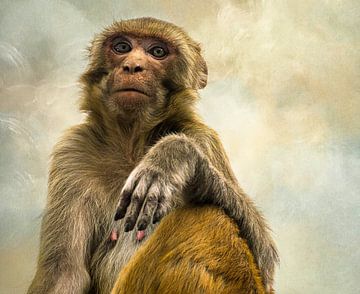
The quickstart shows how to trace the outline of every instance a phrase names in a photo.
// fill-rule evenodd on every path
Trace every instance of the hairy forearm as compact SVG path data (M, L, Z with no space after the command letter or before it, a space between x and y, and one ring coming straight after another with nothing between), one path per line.
M235 220L239 226L241 236L246 239L254 255L260 269L263 274L264 284L271 284L274 270L274 265L278 260L277 252L268 227L263 217L256 207L252 200L242 191L234 175L222 146L215 132L209 129L209 132L204 134L192 135L191 141L199 154L197 162L195 177L192 184L188 189L194 193L187 193L193 197L193 201L208 202L215 204L223 208L227 214Z
M56 268L45 268L40 266L28 290L27 294L49 294L47 293L56 294L68 293L79 294L85 293L89 290L90 282L90 277L87 271L83 268L78 267L71 269L69 268L65 271L57 271Z
M252 240L259 239L261 234L266 234L267 227L263 218L255 206L252 200L242 191L240 187L230 180L226 179L221 172L214 168L208 160L204 159L197 169L197 177L201 177L203 179L197 179L198 182L206 183L206 185L196 185L193 189L193 193L200 201L204 201L208 200L209 195L212 195L212 201L224 209L228 215L237 221L241 226L241 234L245 237L250 237ZM249 244L253 249L260 244ZM253 236L259 236L258 238Z
M89 288L90 282L90 277L86 268L87 242L90 233L88 229L86 210L83 203L78 199L73 196L82 194L66 179L57 182L50 176L49 185L49 192L48 201L43 220L40 239L40 249L36 274L27 293L84 293Z

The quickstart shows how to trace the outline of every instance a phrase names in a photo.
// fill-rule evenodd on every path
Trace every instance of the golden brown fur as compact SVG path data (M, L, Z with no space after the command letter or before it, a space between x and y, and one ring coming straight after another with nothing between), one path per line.
M51 161L48 186L48 198L41 229L40 248L37 270L28 293L110 293L120 271L129 261L140 245L136 240L136 232L123 232L128 220L113 221L123 190L131 185L135 176L155 174L159 185L157 191L161 192L165 201L159 208L161 217L185 203L210 203L221 207L239 225L241 236L246 240L259 268L262 279L268 287L272 284L275 265L278 259L276 250L265 221L250 199L239 187L217 134L203 123L195 112L194 104L198 97L197 89L206 86L207 69L199 46L180 28L169 23L150 18L116 22L95 38L90 49L89 66L81 78L83 90L80 109L88 115L84 122L68 130L54 149ZM107 48L108 41L120 34L131 34L137 37L149 37L162 39L176 49L176 57L170 67L151 74L158 91L149 103L139 105L130 112L111 102L108 86L109 80L123 63L112 63ZM114 228L118 231L117 242L109 240ZM155 225L149 224L145 230L148 237L153 231ZM191 227L184 227L180 230L184 235L192 232ZM145 195L132 195L131 201ZM145 70L137 80L145 79ZM202 235L207 235L209 230L197 232ZM239 246L240 254L245 249ZM196 217L187 219L195 222ZM180 226L182 221L174 221ZM211 255L206 259L211 263ZM160 244L167 240L158 240Z
M204 206L202 207L186 207L175 211L166 216L152 235L146 242L135 254L131 260L120 273L112 294L138 293L157 294L155 293L190 294L204 293L223 294L265 294L265 290L252 255L245 241L239 237L239 230L235 223L226 216L220 208Z

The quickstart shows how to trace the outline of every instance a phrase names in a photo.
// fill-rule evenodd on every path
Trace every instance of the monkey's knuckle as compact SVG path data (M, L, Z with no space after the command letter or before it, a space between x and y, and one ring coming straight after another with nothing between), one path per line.
M152 193L156 194L160 193L161 190L162 192L164 185L165 187L165 179L164 179L160 177L158 177L158 178L154 180L152 185L151 190Z
M167 199L171 197L171 195L175 194L177 190L177 189L173 184L169 183L168 183L167 184L163 186L163 190L164 198L166 198Z
M133 203L139 203L142 199L144 197L139 194L136 193L132 195L132 199L131 199Z
M140 175L141 170L140 170L137 168L131 172L126 181L126 185L131 186L136 182Z
M132 224L134 221L134 217L132 215L128 216L125 220L125 224L130 225L128 224Z
M160 216L160 214L158 210L154 215L153 219L156 221L159 220Z
M157 213L154 217L155 220L156 218L156 221L160 221L163 217L165 215L164 212L161 211Z
M143 177L148 174L148 172L149 168L146 166L141 166L141 168L139 168L136 174L137 179L138 178Z
M141 216L139 220L139 223L143 223L146 222L144 223L149 222L147 221L151 218L150 217L149 213L145 212L141 215Z
M130 187L124 187L121 193L121 199L125 199L130 197L131 195L131 191Z
M158 200L158 195L154 194L149 194L147 197L147 202L151 204L153 204L157 202Z
M149 166L146 170L146 174L150 177L151 177L152 180L156 180L158 179L160 174L159 173L158 169L157 169L154 164L154 166Z
M165 196L162 190L161 193L160 192L158 196L157 194L157 200L160 204L165 200Z

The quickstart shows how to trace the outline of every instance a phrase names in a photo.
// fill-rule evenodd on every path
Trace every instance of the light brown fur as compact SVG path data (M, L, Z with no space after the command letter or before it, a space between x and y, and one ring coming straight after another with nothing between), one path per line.
M196 113L194 105L198 97L197 89L206 86L207 69L200 48L182 29L169 23L150 18L143 18L114 23L102 33L96 36L89 51L89 66L81 78L83 89L80 109L88 115L84 122L69 129L54 148L51 161L48 186L48 198L41 229L40 248L37 271L27 293L109 293L118 277L118 273L131 258L141 243L136 242L136 231L125 233L124 228L128 222L127 218L114 222L114 214L119 208L119 199L124 200L124 194L134 183L134 179L143 176L154 180L156 190L164 196L157 212L160 218L176 208L188 203L210 203L221 207L239 226L241 236L246 240L258 266L264 284L271 287L275 266L278 260L276 249L265 221L248 196L242 191L237 182L216 132L205 125ZM109 79L122 64L113 63L106 47L110 39L120 34L129 34L138 37L158 38L167 42L176 49L174 62L163 71L151 73L152 80L157 86L157 91L149 104L134 105L129 111L111 102L108 86ZM114 228L118 230L117 242L109 240ZM146 236L153 232L155 226L151 224L146 227ZM144 194L131 195L131 201L139 200ZM160 195L149 195L155 199ZM139 80L147 76L139 75ZM144 214L138 216L143 221Z
M245 241L239 237L239 230L235 223L218 208L207 206L197 207L193 206L175 210L163 219L152 235L136 253L129 263L123 268L111 294L141 293L154 294L158 293L185 294L196 294L200 293L215 294L265 294L265 290L252 255Z

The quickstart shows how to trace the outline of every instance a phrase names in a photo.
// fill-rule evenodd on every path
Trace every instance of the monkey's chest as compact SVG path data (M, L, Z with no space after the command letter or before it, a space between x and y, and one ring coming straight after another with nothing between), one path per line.
M153 230L153 226L149 226L145 232L145 238L139 242L137 239L137 231L124 232L124 219L118 221L114 221L115 212L120 199L121 190L131 170L123 170L120 162L115 167L103 166L105 171L101 177L97 179L98 186L96 192L91 195L94 202L94 222L90 261L90 267L93 292L98 293L110 293L111 289L124 265L129 261L135 252L144 242Z
M117 278L119 273L124 266L131 258L135 252L144 242L154 229L153 225L148 227L145 232L145 238L140 241L137 240L137 231L124 232L124 220L114 221L114 214L118 200L117 200L110 204L113 206L111 214L105 214L100 212L95 229L94 244L90 263L92 282L96 293L110 293L111 289ZM116 239L114 236L116 233Z

